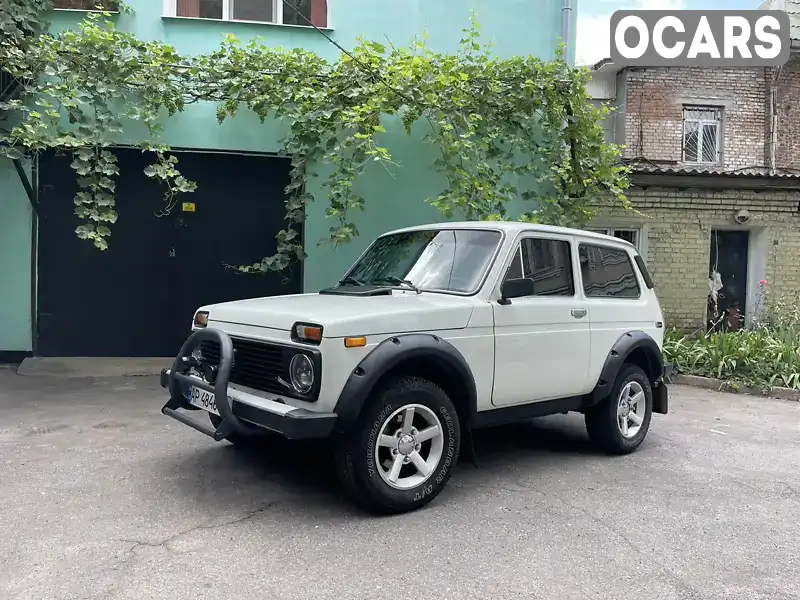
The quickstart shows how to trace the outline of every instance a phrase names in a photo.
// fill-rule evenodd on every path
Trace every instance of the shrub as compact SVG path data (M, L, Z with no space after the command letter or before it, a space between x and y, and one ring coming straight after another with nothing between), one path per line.
M671 330L666 333L663 350L665 361L674 364L679 373L717 378L736 386L741 385L760 388L781 387L800 389L800 307L796 301L792 303L781 300L770 306L763 318L748 328L737 331L722 331L685 335L682 331Z

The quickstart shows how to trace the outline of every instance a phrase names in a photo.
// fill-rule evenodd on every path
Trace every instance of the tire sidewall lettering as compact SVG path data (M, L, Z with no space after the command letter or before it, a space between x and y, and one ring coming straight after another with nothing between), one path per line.
M445 423L447 431L447 450L445 454L445 460L440 464L441 468L435 479L437 484L441 484L447 474L452 463L455 452L455 427L451 416L446 407L440 405L439 410Z
M376 474L375 455L375 447L376 439L386 418L397 408L393 403L388 403L379 414L375 420L367 438L366 461L368 479L373 479Z
M429 495L433 493L433 487L432 483L427 485L423 485L422 491L417 491L415 495L414 500L416 502L420 501Z

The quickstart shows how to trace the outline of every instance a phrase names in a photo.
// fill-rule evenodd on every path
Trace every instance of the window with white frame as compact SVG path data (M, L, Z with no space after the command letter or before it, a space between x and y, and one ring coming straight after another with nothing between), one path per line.
M165 0L165 16L211 19L227 21L242 21L259 22L289 25L327 27L327 0Z
M591 228L587 231L607 235L621 239L630 243L638 250L640 250L640 230L632 228Z
M686 163L705 164L716 164L720 162L721 150L722 111L720 107L698 106L683 106L683 138L682 161Z

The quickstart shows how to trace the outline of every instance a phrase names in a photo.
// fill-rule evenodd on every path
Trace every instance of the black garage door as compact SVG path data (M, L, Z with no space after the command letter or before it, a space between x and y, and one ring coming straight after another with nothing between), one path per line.
M300 292L303 277L298 266L291 273L241 274L224 265L250 264L275 252L274 233L285 225L284 189L289 180L289 160L274 157L230 154L178 152L180 172L198 184L196 192L179 195L179 201L169 214L158 216L164 207L164 188L141 173L153 156L133 149L116 150L121 171L117 181L117 222L113 224L109 248L102 252L73 232L78 224L72 200L77 187L69 153L42 155L39 172L41 213L39 234L38 315L38 354L44 356L174 356L187 336L194 310L202 304L238 299Z

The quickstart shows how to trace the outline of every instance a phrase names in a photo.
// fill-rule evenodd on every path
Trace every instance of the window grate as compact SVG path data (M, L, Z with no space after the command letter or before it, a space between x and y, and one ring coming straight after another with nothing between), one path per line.
M721 122L722 112L720 108L712 107L686 106L683 110L683 137L682 160L687 163L704 164L718 164L721 156Z

